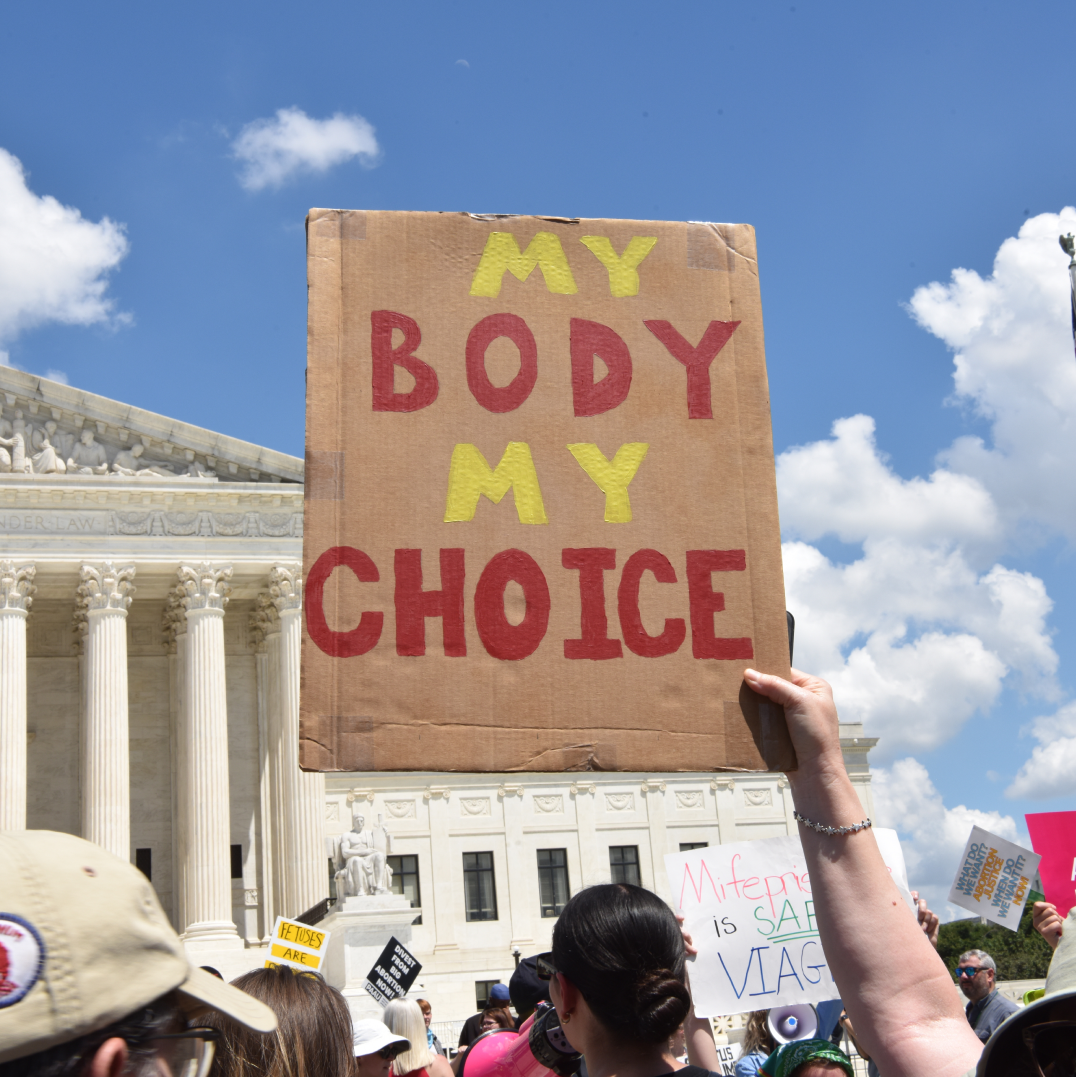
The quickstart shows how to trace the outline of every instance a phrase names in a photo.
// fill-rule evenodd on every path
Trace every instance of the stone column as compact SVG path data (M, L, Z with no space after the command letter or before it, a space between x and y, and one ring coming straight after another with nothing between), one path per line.
M0 830L24 830L26 826L27 768L27 671L26 622L36 587L32 584L36 570L33 564L16 565L10 560L0 561Z
M526 884L528 880L534 878L536 864L525 863L523 835L523 807L524 785L504 782L497 789L503 812L506 852L508 909L501 912L502 919L511 919L511 947L518 947L524 955L533 952L535 934L534 925L540 918L540 906L533 889Z
M182 602L185 592L181 584L177 584L169 591L162 619L162 629L169 655L171 743L174 772L172 796L173 816L172 830L173 868L173 907L172 922L178 934L186 927L186 873L183 867L187 860L187 845L191 824L189 776L185 752L186 711L184 705L187 636L185 611Z
M651 779L642 781L641 790L647 811L652 879L651 887L656 894L668 903L671 899L665 868L664 855L668 852L665 801L667 786L665 781L658 779Z
M270 713L272 708L268 638L272 632L279 639L279 619L268 592L260 592L256 600L256 607L250 618L250 628L255 648L258 711L259 753L260 870L259 877L259 901L264 942L268 940L275 922L277 904L276 897L277 879L275 841L279 826L275 819L274 772L277 768L271 735Z
M280 626L279 676L281 736L281 764L286 843L284 870L285 893L282 914L291 917L298 916L328 897L328 876L323 829L325 802L324 775L300 771L299 763L299 735L302 577L300 563L274 565L270 573L270 594L279 616Z
M81 771L81 835L125 860L130 860L130 794L126 616L133 594L134 565L116 567L112 562L81 565L76 617L83 642L84 672L83 725Z
M190 823L187 835L186 859L181 866L185 880L185 941L208 942L215 946L242 945L231 915L229 767L223 619L232 567L202 563L195 566L183 565L178 572L187 627L183 701L184 721L183 739L187 778L183 792L188 798Z
M423 899L424 908L428 910L432 904L434 914L432 918L435 936L434 955L448 951L454 956L460 952L455 933L456 924L464 922L464 890L461 858L453 850L453 844L450 838L450 803L451 791L448 787L428 786L423 795L428 804L432 884L431 891ZM424 925L431 921L424 912Z
M595 782L571 781L569 792L574 802L577 838L579 847L580 877L576 880L573 892L588 886L609 882L610 877L608 851L601 848L596 827L595 807L596 787Z

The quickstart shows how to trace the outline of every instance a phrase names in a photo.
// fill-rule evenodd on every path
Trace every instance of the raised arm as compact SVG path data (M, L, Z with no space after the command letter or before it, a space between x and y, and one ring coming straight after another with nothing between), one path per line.
M960 1077L975 1066L982 1047L966 1019L948 971L896 891L870 829L843 835L823 835L800 823L800 833L810 876L820 937L831 970L858 1037L886 1077ZM838 828L862 822L865 812L847 775L840 747L837 715L828 683L794 670L792 682L748 669L744 677L750 688L784 708L789 730L798 757L799 769L788 776L797 812L817 823Z

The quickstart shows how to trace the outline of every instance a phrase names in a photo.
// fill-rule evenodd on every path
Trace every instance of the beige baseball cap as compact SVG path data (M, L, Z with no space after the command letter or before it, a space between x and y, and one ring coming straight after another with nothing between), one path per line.
M102 1028L134 1012L172 990L180 991L185 1009L214 1009L257 1031L271 1033L277 1026L275 1013L263 1003L190 964L180 940L169 923L148 880L137 868L99 847L73 835L48 831L0 831L0 1063L27 1056Z

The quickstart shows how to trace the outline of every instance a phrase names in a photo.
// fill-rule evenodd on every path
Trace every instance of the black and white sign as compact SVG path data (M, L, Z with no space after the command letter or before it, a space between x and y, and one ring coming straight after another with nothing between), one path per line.
M416 978L422 966L417 960L395 937L391 937L374 966L369 972L364 986L368 993L383 1006L394 999L404 997Z

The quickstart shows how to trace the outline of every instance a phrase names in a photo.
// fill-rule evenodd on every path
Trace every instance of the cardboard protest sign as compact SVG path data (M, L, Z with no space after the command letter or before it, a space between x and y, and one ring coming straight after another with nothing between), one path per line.
M309 305L301 765L309 770L606 770L793 769L795 762L781 712L742 686L746 665L787 676L789 664L775 481L754 233L750 226L415 213L312 210L308 219Z
M1076 901L1076 811L1026 814L1025 817L1034 851L1042 857L1038 868L1044 899L1057 907L1059 914L1063 919Z
M691 933L698 955L688 963L691 991L697 1017L711 1017L802 1003L819 1003L839 997L819 937L809 876L799 837L792 835L716 846L666 855L665 860L673 901L685 916L684 927ZM893 831L891 839L879 844L884 860L896 845L899 863L886 863L895 881L903 877L904 865ZM909 905L910 897L895 883Z
M326 952L330 933L299 922L278 916L269 943L269 954L264 966L286 965L291 967L318 971Z
M368 993L384 1006L394 999L404 997L416 978L422 966L417 960L395 937L391 937L375 964L368 974L364 987Z
M947 901L984 917L992 922L1017 931L1026 901L1031 879L1039 868L1040 856L974 825Z
M741 1043L733 1044L715 1044L719 1068L715 1071L725 1077L734 1075L736 1062L740 1056L742 1048Z

